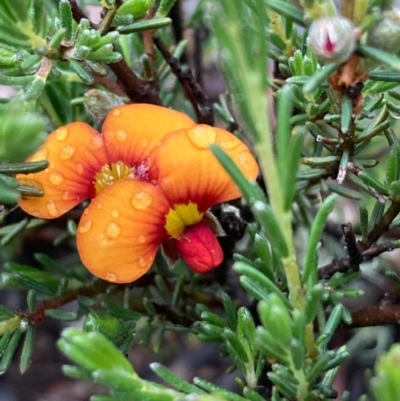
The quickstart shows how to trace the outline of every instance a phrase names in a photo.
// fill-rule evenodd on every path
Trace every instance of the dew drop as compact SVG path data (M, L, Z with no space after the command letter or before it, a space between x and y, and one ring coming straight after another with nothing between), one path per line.
M253 159L251 155L248 151L243 151L239 153L238 158L238 162L240 166L241 167L245 170L251 170L252 164L253 164L252 161Z
M229 140L221 142L221 144L220 144L222 148L228 150L232 150L238 146L240 142L236 139L231 139L233 140Z
M113 282L117 282L117 280L118 280L116 275L115 274L110 272L106 272L105 275L105 279L108 281Z
M216 133L213 128L205 125L198 125L187 132L188 137L194 146L200 149L204 149L208 148L210 144L214 143L216 138Z
M121 116L122 113L120 109L117 108L112 111L113 116L117 117Z
M144 148L148 146L149 142L149 140L147 139L143 139L140 141L140 145Z
M127 138L128 135L126 131L119 129L116 133L116 137L119 142L125 142Z
M56 171L52 173L51 173L49 177L50 181L53 185L60 185L64 180L64 178L62 174Z
M70 145L69 145L65 147L61 150L60 157L62 160L66 160L70 159L75 152L76 148L74 146Z
M89 211L87 207L83 212L84 215L88 215L89 213Z
M55 217L59 215L59 211L55 202L51 200L47 204L47 208L49 212L52 217Z
M65 191L62 197L63 200L69 200L70 198L70 194L67 190L66 193Z
M102 209L103 205L99 202L98 202L96 207L98 208L96 209L100 209L98 210Z
M121 229L120 225L114 222L110 222L112 223L109 223L106 229L106 235L109 239L113 239L117 238L120 234L121 233Z
M138 242L142 244L146 242L146 237L144 235L140 234L137 239L138 239Z
M100 136L98 135L93 137L89 144L89 147L94 150L97 150L103 147L104 145L103 138Z
M145 258L143 257L139 257L138 262L139 266L141 267L145 267L147 264L147 262Z
M45 160L48 158L49 153L48 149L44 148L43 148L39 150L31 157L30 161L34 162L38 161Z
M83 164L79 163L76 166L78 174L82 175L84 172L84 168Z
M148 193L143 191L135 194L132 198L131 202L134 207L138 209L144 209L151 204L152 200L152 196Z
M80 223L78 227L78 232L82 233L86 233L90 230L92 223L92 221L90 220L88 220L83 223Z
M113 209L111 212L112 217L117 218L119 215L119 211L117 209Z
M63 127L56 130L56 134L55 135L57 140L62 141L63 141L67 138L68 134L68 129L65 127Z

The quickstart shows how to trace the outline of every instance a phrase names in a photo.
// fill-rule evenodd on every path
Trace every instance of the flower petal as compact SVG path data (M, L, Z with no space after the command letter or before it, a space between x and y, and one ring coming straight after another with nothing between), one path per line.
M204 222L200 222L192 226L187 227L182 236L177 240L173 240L177 251L186 262L191 269L197 273L205 273L221 264L223 260L223 252L219 243L216 237L209 227Z
M198 125L190 129L183 130L169 134L162 140L161 144L153 153L151 157L151 177L157 181L166 194L172 204L185 204L190 201L198 204L200 212L204 212L212 205L240 197L241 193L227 173L209 149L210 144L214 143L222 148L233 160L248 179L256 179L258 172L258 167L256 161L245 144L233 135L225 130L204 125Z
M131 104L115 107L108 115L104 122L102 130L105 140L107 149L111 163L122 161L128 163L139 163L147 159L148 155L161 139L167 134L174 131L194 126L195 122L186 115L177 111L167 108L159 106L146 104Z
M49 219L55 218L65 213L84 200L94 195L93 179L96 172L100 170L102 165L108 162L102 135L85 123L81 122L75 122L59 128L50 134L43 145L39 149L28 161L48 160L50 166L42 172L25 175L18 175L17 179L23 184L27 184L39 187L44 190L44 196L39 198L23 198L18 205L26 212L37 217Z
M79 225L77 235L77 246L83 264L95 275L105 280L118 283L127 283L136 280L148 271L152 264L158 248L167 237L164 227L165 223L165 216L170 208L170 204L159 189L150 183L133 179L123 179L106 188L95 198L84 212Z

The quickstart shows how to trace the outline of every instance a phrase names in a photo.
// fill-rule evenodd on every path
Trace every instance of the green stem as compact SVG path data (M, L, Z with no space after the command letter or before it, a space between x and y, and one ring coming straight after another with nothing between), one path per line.
M277 220L281 226L285 241L289 250L289 255L282 260L289 289L290 302L294 308L303 311L305 307L305 301L294 248L292 227L291 224L291 211L284 211L283 206L283 196L278 176L277 165L273 149L271 135L260 135L257 143L255 149L260 161L260 165L263 176L267 184L269 197L271 205Z

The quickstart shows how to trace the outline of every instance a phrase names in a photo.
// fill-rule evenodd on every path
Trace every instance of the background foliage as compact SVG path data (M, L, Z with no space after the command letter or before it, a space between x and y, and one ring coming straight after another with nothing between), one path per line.
M396 1L348 0L340 5L320 0L285 1L281 0L199 0L188 17L188 1L114 0L15 0L0 2L0 84L13 89L12 95L0 98L0 258L2 263L0 282L4 303L0 308L0 372L5 372L14 359L23 375L30 367L37 329L51 318L67 326L56 345L72 364L63 366L64 374L75 380L92 381L105 387L106 393L92 395L92 401L153 400L307 401L336 399L338 389L342 400L360 400L398 401L400 390L398 345L379 358L374 372L366 373L366 385L343 392L343 377L356 365L362 374L396 338L399 315L397 266L379 255L399 248L400 174L400 150L398 137L400 62L399 14ZM78 207L56 221L44 221L24 215L15 205L21 195L41 196L40 189L17 182L15 174L44 170L46 162L24 163L25 158L40 145L49 131L74 120L87 121L97 128L111 106L126 102L143 102L163 105L187 112L200 122L224 126L249 143L260 163L261 174L257 182L248 182L220 147L212 150L243 192L243 199L213 210L228 235L221 240L226 255L222 266L208 275L194 275L181 263L171 272L160 255L150 273L130 285L113 285L90 276L81 264L74 245L76 226L83 208ZM160 353L172 343L217 343L222 357L227 357L236 378L236 389L227 389L198 376L186 382L163 364L151 363L154 381L141 378L125 355L134 347L148 347ZM311 21L340 14L352 21L359 31L355 51L320 63L307 45L321 37L306 39ZM226 90L212 92L210 100L197 84L206 86L215 63L225 76ZM99 22L87 18L89 4L102 8ZM25 301L14 306L10 300L15 290ZM379 330L364 327L387 325ZM194 77L186 67L193 66Z

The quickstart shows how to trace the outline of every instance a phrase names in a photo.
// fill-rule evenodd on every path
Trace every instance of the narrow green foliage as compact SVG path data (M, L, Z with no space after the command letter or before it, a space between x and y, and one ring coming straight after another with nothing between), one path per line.
M315 285L317 280L318 245L322 232L326 223L328 217L333 208L336 201L336 195L331 195L325 200L319 210L311 228L310 235L306 251L306 256L304 262L303 282L309 286Z

